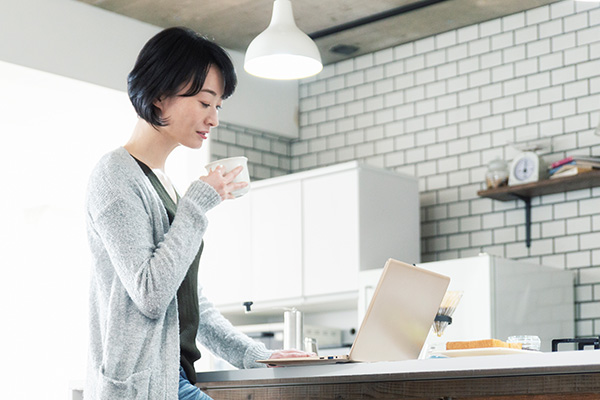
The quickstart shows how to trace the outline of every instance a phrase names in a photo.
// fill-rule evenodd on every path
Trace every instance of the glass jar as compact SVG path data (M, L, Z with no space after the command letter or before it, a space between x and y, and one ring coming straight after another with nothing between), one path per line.
M499 159L495 159L488 164L488 169L486 173L486 183L488 189L493 189L508 185L508 170L507 163L504 161Z
M525 350L539 351L541 346L541 341L538 336L530 335L517 335L513 336L509 336L507 342L510 343L522 343L522 349Z

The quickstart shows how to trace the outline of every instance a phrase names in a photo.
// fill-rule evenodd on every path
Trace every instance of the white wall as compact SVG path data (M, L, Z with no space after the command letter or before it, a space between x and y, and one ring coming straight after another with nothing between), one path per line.
M90 260L85 231L84 199L87 180L91 170L101 155L125 142L134 126L136 117L125 93L115 90L0 61L0 85L3 94L0 98L3 132L0 150L0 170L2 174L2 194L0 198L0 265L0 303L2 307L1 359L3 383L0 389L0 399L23 399L40 398L52 400L67 400L69 382L84 379L86 366L88 278Z
M277 81L258 78L247 74L243 68L244 55L240 52L230 51L231 57L235 65L238 76L238 86L235 93L231 98L224 102L220 117L222 121L248 128L292 139L298 138L299 133L298 110L298 81Z
M74 0L21 0L0 2L0 59L6 61L96 84L119 90L126 90L126 76L134 64L137 54L147 40L161 29L158 27L132 20Z
M146 41L161 29L90 5L72 0L21 0L0 2L0 60L29 67L120 90L126 91L126 76L133 66L138 53ZM229 51L238 71L239 85L235 95L225 103L221 116L222 120L237 125L291 138L298 138L297 106L298 102L298 81L270 81L253 77L243 71L243 53Z

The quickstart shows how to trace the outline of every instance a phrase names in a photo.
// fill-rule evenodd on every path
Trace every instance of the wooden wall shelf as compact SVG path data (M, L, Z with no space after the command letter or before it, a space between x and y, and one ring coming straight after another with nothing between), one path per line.
M527 197L531 198L543 195L552 194L600 186L600 170L594 170L592 171L572 176L553 179L547 179L537 182L520 185L510 186L506 186L495 189L482 190L477 192L480 197L486 197L502 201L506 201L518 199L522 197Z
M530 248L531 238L530 230L531 220L531 198L539 196L583 189L596 187L600 186L600 170L594 170L589 172L583 173L577 175L553 179L548 179L537 182L512 186L506 186L494 189L481 190L477 192L478 196L483 197L490 198L501 201L507 201L519 199L525 201L526 221L526 245Z

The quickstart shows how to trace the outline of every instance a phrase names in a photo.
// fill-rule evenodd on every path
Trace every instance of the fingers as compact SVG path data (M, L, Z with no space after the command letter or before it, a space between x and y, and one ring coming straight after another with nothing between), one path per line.
M213 170L208 173L214 173L220 176L224 177L226 173L224 167L225 166L219 165Z
M270 358L271 359L287 358L294 357L303 357L316 356L316 354L293 349L287 349L285 350L278 350L273 352Z
M226 180L227 182L231 182L240 174L243 169L243 167L241 166L239 166L230 171L231 172L225 173L223 171L223 176Z
M237 190L241 189L248 186L248 183L246 182L233 182L227 185L229 189L233 192Z
M199 178L202 180L211 185L221 197L222 200L231 199L235 198L234 192L249 185L247 182L233 182L243 169L241 165L226 173L224 166L220 165L213 170L209 171L208 176Z
M223 188L226 197L223 198L223 200L228 199L232 199L236 197L233 193L240 189L244 188L244 187L248 186L248 182L230 182L232 183L225 184Z
M225 184L224 190L226 195L223 199L232 199L236 197L232 193L247 186L249 184L246 182L233 182L234 180L239 174L243 170L243 166L239 166L235 168L229 172L224 172L224 167L223 169L222 165L218 172L221 173Z

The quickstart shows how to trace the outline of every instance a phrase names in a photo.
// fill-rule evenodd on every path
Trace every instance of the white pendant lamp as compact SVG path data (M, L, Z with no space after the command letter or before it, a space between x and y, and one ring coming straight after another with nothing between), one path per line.
M270 25L250 43L245 56L244 68L248 73L262 78L284 80L300 79L315 75L320 72L323 68L319 51L315 43L303 32L296 26L293 15L291 0L275 0Z

